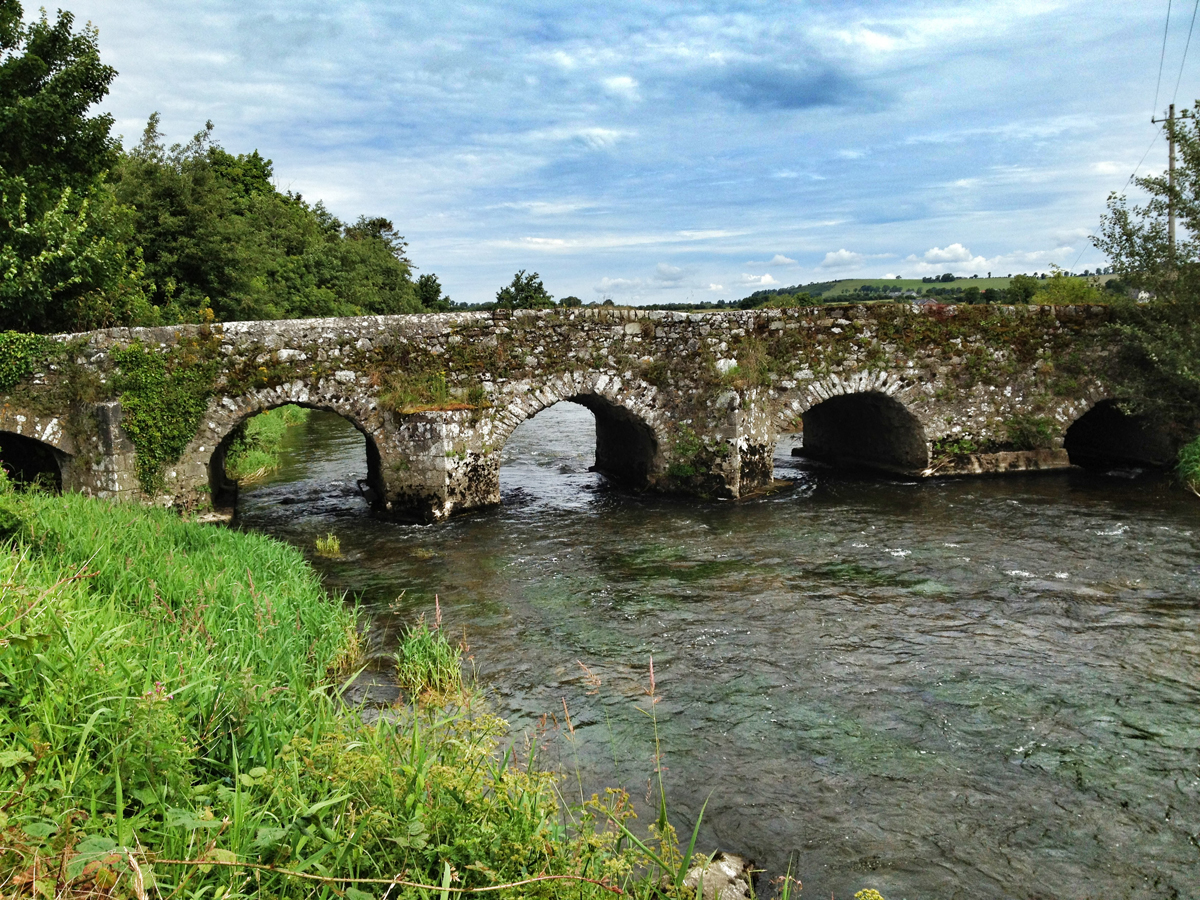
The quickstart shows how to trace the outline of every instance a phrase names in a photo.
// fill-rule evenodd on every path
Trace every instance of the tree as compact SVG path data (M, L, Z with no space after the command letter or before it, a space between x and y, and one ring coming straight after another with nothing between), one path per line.
M1031 302L1039 287L1038 281L1034 277L1022 274L1011 277L1006 293L1006 297L1009 303L1022 304Z
M449 309L451 304L450 298L442 293L442 288L436 275L427 272L419 277L416 284L416 296L423 309L429 311L444 311Z
M1130 207L1125 197L1111 193L1107 212L1101 219L1100 234L1092 238L1094 244L1107 255L1123 286L1153 295L1154 303L1142 305L1123 295L1114 296L1116 320L1113 330L1119 351L1116 378L1132 409L1161 418L1184 438L1200 431L1200 120L1200 101L1196 103L1192 117L1174 119L1177 162L1173 184L1166 174L1135 179L1135 184L1149 196L1145 204ZM1172 208L1177 216L1178 235L1173 247L1169 238L1168 215Z
M195 320L207 306L220 321L256 319L394 314L420 311L405 242L392 221L382 217L362 217L347 226L318 202L310 205L299 194L278 192L273 183L273 163L256 152L234 155L215 143L211 121L187 143L166 147L154 113L138 145L123 156L113 175L119 198L136 210L136 228L157 302L171 319Z
M96 29L89 27L73 34L73 15L62 10L52 25L43 11L39 19L28 26L22 26L22 5L16 0L0 0L0 166L8 176L23 178L29 187L31 210L36 214L55 205L66 187L82 195L116 160L118 144L111 136L112 115L87 116L87 111L105 97L117 72L100 61Z
M514 275L512 282L497 292L497 307L512 309L527 309L554 308L553 298L545 288L538 273L526 274L525 270L521 270Z
M61 11L53 25L44 14L28 26L23 25L21 5L15 0L0 0L0 328L33 331L72 331L119 324L151 323L158 317L144 294L142 261L132 240L133 224L129 211L117 203L103 176L116 159L116 143L110 135L111 115L87 116L88 110L104 97L116 72L100 62L95 29L72 33L72 14Z

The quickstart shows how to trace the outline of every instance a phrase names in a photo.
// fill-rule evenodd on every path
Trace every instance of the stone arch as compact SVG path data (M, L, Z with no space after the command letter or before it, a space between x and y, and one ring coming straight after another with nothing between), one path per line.
M70 459L69 455L50 443L12 431L0 431L0 464L9 478L18 483L31 484L39 482L60 493L63 487L63 476Z
M878 389L834 394L808 407L801 415L804 436L803 455L835 465L871 468L908 474L919 473L927 467L929 456L928 443L922 423L904 404L890 394Z
M496 448L502 447L516 427L550 406L563 401L577 403L592 411L596 421L595 469L623 486L638 490L650 487L662 466L662 448L665 442L663 414L652 402L656 389L642 382L626 383L609 375L590 373L571 373L550 379L539 387L508 399L495 421L491 440Z
M1063 443L1072 464L1087 468L1106 468L1125 465L1160 467L1168 467L1174 462L1178 449L1166 429L1145 415L1131 415L1121 410L1118 400L1104 399L1095 403L1067 428Z
M362 397L322 390L315 390L297 382L274 388L264 388L235 398L225 397L214 400L202 422L200 434L194 439L177 467L182 475L193 471L197 489L208 488L213 506L230 506L236 503L237 483L225 476L225 455L239 426L256 415L288 404L335 413L353 425L364 436L368 469L367 484L370 489L368 498L375 510L381 508L386 494L379 445L383 436L383 419L374 402Z
M774 439L783 434L800 432L804 435L804 445L792 453L837 465L871 468L908 474L917 474L928 466L929 447L924 420L905 403L917 386L902 374L885 371L864 371L842 377L835 373L821 379L782 385L788 389L773 412Z

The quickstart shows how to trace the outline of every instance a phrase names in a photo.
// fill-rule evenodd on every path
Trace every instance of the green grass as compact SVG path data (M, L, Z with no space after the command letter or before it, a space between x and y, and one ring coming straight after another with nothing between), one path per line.
M449 896L440 889L495 886L536 879L487 896L514 897L608 897L606 890L582 877L621 885L634 896L654 896L665 871L656 860L675 859L661 841L652 858L626 836L631 804L619 790L572 808L561 802L554 774L509 751L505 725L467 691L449 703L402 706L369 725L341 705L337 690L360 662L359 623L355 611L327 595L297 550L265 537L186 522L166 510L116 506L75 495L17 494L0 481L0 797L0 890L6 896L139 896L202 898L343 896L355 900L381 896L392 878L411 883L387 887L391 898ZM438 628L417 627L409 637L428 644L442 678L458 664Z
M431 627L423 617L406 630L397 653L397 679L401 687L415 696L428 692L439 694L462 689L461 649L448 641L440 624L440 609L438 619Z
M930 288L957 288L976 287L981 290L990 289L1006 289L1011 281L1008 277L978 278L960 278L952 282L924 282L920 279L846 279L837 282L820 296L825 300L853 293L863 286L892 289L903 291L924 291Z
M1185 485L1196 494L1200 495L1200 436L1198 436L1183 447L1179 455L1178 472Z
M277 469L280 463L280 451L287 428L306 422L311 410L293 405L286 405L257 415L246 421L232 440L226 456L225 466L228 477L241 481L253 481Z
M879 278L847 279L835 282L818 295L825 301L856 292L863 286L908 291L924 292L931 288L946 289L964 289L973 286L981 291L989 289L1007 289L1011 280L1009 277L982 277L976 278L960 277L951 282L924 282L920 279L883 279ZM1104 275L1092 277L1070 276L1085 284L1095 281L1102 285L1116 276ZM1050 279L1039 279L1039 286L1045 286Z

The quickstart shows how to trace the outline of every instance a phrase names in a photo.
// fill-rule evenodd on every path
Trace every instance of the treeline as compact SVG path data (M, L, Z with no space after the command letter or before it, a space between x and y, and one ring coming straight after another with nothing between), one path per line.
M321 204L274 187L272 162L256 152L233 155L214 141L212 122L186 143L166 144L153 114L138 145L126 150L112 134L112 115L88 113L107 93L117 72L101 62L95 29L73 30L73 15L61 11L52 23L45 14L26 26L19 1L0 0L0 330L44 332L75 331L118 325L153 325L183 322L405 313L449 308L435 275L414 279L404 240L389 219L364 217L343 223Z

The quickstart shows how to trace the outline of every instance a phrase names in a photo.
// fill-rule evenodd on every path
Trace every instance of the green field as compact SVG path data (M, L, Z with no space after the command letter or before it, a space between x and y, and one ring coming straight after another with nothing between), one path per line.
M960 277L951 282L924 282L920 279L848 279L799 287L815 296L826 298L853 293L865 285L878 288L890 288L902 291L927 292L930 288L947 289L964 289L970 287L975 287L982 291L989 289L1007 289L1011 278L1007 277L978 278ZM1078 276L1085 281L1097 281L1102 284L1115 277L1111 274L1091 277Z

